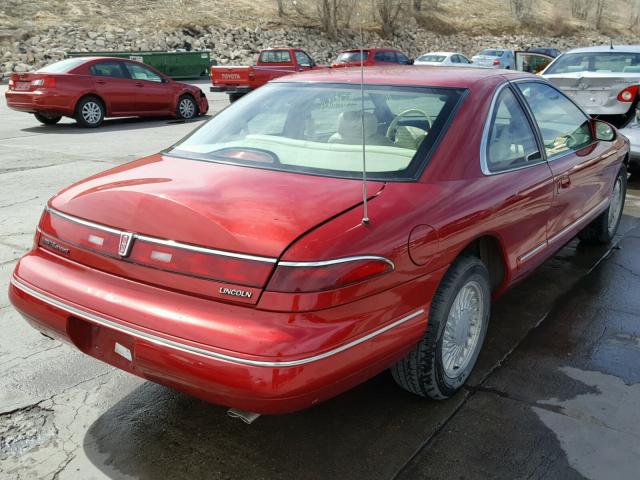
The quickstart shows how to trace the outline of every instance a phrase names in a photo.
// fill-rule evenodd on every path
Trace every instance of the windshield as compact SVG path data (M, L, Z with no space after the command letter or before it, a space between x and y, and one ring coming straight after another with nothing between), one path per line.
M85 58L70 58L52 64L42 68L38 70L38 72L45 73L65 73L73 69L83 63L88 59Z
M444 129L464 90L449 88L378 86L366 85L364 89L364 116L361 112L360 84L274 83L262 87L224 110L166 153L186 158L263 168L320 175L358 178L362 177L362 138L365 134L367 173L371 179L388 180L414 179L418 175Z
M427 62L435 62L439 63L444 61L446 57L442 55L431 55L427 54L422 56L417 59L418 61Z
M596 53L571 53L560 56L556 61L552 63L544 73L549 74L573 73L586 71L590 72L613 73L640 73L640 53L610 52L600 52Z
M504 52L503 50L487 49L482 51L479 55L492 56L496 57L500 57L502 56Z
M340 54L337 58L336 63L342 63L361 62L361 54L360 50L355 52L345 52ZM363 60L367 60L368 56L368 52L364 50L363 55Z

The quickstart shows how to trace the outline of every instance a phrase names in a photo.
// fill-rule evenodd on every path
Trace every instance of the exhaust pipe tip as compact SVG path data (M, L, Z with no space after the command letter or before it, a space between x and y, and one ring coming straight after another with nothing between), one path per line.
M253 412L249 412L237 409L231 408L227 411L227 415L232 418L238 418L244 422L244 423L249 424L253 423L260 415L260 414Z

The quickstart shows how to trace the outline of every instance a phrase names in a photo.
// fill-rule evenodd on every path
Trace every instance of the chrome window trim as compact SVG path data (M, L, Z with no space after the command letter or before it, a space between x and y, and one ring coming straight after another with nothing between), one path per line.
M261 367L293 367L318 361L335 355L376 337L413 319L425 313L425 309L420 309L409 314L363 336L341 346L320 354L295 360L285 361L273 361L253 360L212 351L152 334L142 330L115 322L102 316L71 305L49 295L33 289L13 276L10 283L17 289L47 304L79 317L97 324L167 348L212 359L226 361L238 364Z
M499 175L537 166L546 162L546 156L540 151L540 160L536 162L520 166L494 172L489 169L487 158L487 150L491 123L495 109L498 97L505 88L510 88L511 81L507 81L496 89L493 95L488 115L485 121L480 148L480 164L483 175L488 176ZM537 137L532 125L530 125L536 144L539 148ZM534 119L529 119L529 115L521 105L522 112L528 120L537 121ZM512 92L517 101L519 102L516 92Z
M355 256L319 261L280 261L277 265L291 267L319 267L350 262L364 260L373 260L382 261L390 265L393 270L395 270L395 265L391 260L381 256L367 255L360 256Z
M133 239L144 241L161 245L169 246L180 249L213 255L270 263L277 263L277 258L257 256L231 252L192 245L170 240L166 240L117 229L93 222L60 212L46 205L45 210L54 215L79 224L118 235L125 233L132 235Z

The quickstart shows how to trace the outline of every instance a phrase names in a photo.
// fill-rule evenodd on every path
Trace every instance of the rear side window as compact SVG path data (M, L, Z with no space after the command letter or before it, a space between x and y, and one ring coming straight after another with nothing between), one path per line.
M343 52L337 57L336 62L343 63L360 62L362 57L362 61L367 61L369 52L367 51L363 51L361 56L361 51L351 51L349 52Z
M492 115L487 143L486 156L487 167L490 172L495 173L523 167L538 162L542 160L532 128L521 106L510 88L503 88L498 97Z
M126 78L126 75L124 73L120 62L102 62L94 64L90 68L91 75L105 77Z
M546 152L549 158L568 151L579 149L591 143L592 139L589 118L571 101L560 92L551 86L538 82L525 82L517 84L530 107L541 132Z
M262 52L260 56L260 62L265 63L291 63L291 57L289 51L285 50L271 50Z
M399 52L396 52L396 54L397 62L400 64L405 65L409 64L409 59L403 54Z
M374 58L377 61L382 62L397 63L396 59L395 52L384 51L382 52L376 52Z

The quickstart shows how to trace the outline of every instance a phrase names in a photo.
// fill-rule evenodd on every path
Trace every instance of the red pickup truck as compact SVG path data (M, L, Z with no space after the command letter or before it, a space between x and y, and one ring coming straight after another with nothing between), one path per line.
M226 92L229 96L230 102L233 102L245 94L265 84L275 78L297 72L328 67L324 66L318 66L312 58L302 49L294 48L269 48L261 51L255 66L211 66L211 83L210 92Z

